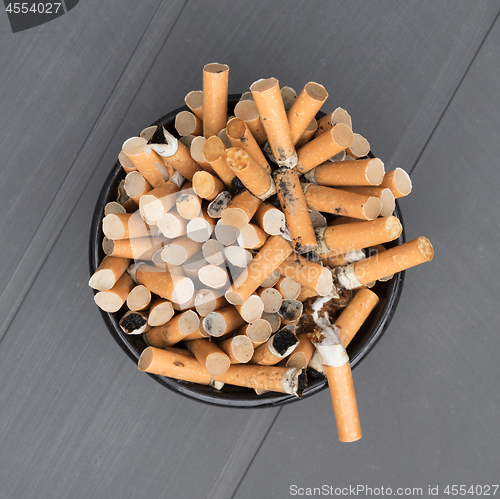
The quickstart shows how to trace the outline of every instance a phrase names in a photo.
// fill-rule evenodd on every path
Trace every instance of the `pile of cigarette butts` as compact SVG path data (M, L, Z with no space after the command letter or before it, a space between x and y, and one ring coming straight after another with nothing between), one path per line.
M138 362L139 370L219 389L225 384L249 388L259 394L271 391L301 396L308 383L306 373L327 377L340 441L356 441L362 436L347 347L380 299L371 289L377 281L389 280L394 274L432 259L432 245L424 236L388 249L382 245L399 238L403 226L393 214L395 199L411 193L411 180L401 168L386 173L382 160L368 157L369 141L352 130L351 116L340 107L316 121L315 117L329 95L322 85L309 81L298 95L289 87L280 88L275 78L257 80L243 96L228 119L228 65L213 63L203 67L203 90L189 92L184 99L190 111L182 111L174 118L178 139L161 125L147 128L124 143L118 159L126 174L118 189L117 202L107 203L102 221L104 258L88 283L96 290L95 302L103 311L124 313L119 323L125 334L142 335L147 345Z

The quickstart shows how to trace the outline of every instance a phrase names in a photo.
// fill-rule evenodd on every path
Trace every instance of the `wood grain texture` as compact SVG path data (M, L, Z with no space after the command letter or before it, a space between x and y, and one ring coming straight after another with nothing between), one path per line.
M404 291L395 317L386 334L370 355L353 373L364 436L358 443L346 445L338 442L328 394L323 392L314 397L312 408L301 405L284 407L236 494L235 499L261 495L264 491L268 497L287 497L292 483L304 487L326 484L338 487L361 484L372 486L423 487L425 492L429 483L440 485L440 492L449 483L493 483L498 475L497 467L500 457L500 434L498 427L500 400L498 393L500 339L498 329L496 298L500 273L497 258L500 236L496 215L499 205L497 189L500 182L497 154L498 131L500 127L500 96L498 82L500 75L500 25L497 21L423 153L412 175L415 191L401 202L408 239L426 234L434 244L436 255L433 262L407 272ZM287 456L287 466L273 468L274 481L262 480L266 472L283 455Z

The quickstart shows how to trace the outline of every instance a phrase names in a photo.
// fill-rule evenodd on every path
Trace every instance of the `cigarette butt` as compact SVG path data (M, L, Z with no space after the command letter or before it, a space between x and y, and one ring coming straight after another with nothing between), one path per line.
M193 189L198 196L204 199L211 201L219 194L224 190L224 185L222 181L217 177L208 172L204 171L202 172L197 172L193 177Z
M175 316L166 323L152 328L146 332L145 337L150 346L161 348L168 347L188 338L198 330L200 321L196 313L190 310L188 310Z
M120 239L128 239L138 237L146 237L152 234L150 228L145 222L139 212L135 212L115 215L111 214L104 217L102 224L103 234L109 239L115 240Z
M203 123L194 113L187 111L181 111L176 115L175 120L175 128L180 136L184 136L189 135L198 136L202 134L203 130Z
M203 119L203 91L190 91L185 97L184 101L188 108L202 121Z
M212 376L219 376L225 373L231 364L229 356L213 342L208 339L204 338L190 341L187 345L189 350L192 352L196 359L207 371Z
M237 364L248 363L254 352L254 347L251 340L246 335L238 334L221 342L219 345L220 349L225 352L229 359L231 364Z
M352 161L327 162L306 173L305 177L309 182L325 186L376 186L380 184L384 177L385 171L383 162L377 158L369 158Z
M239 235L237 239L238 244L243 248L252 249L258 249L264 245L269 235L257 225L249 223L241 230Z
M227 300L225 300L224 296L218 296L218 293L211 289L202 289L197 292L195 299L195 308L200 317L206 317L210 313L215 311L228 305Z
M395 199L394 195L390 189L378 186L346 186L341 189L346 191L353 192L370 196L374 196L379 198L381 202L381 210L380 215L384 217L392 215L394 211L395 207Z
M145 286L153 293L172 302L183 304L189 301L194 296L194 285L192 280L184 276L166 271L144 264L139 267L136 272L137 283Z
M206 171L216 176L216 174L212 167L205 159L203 153L203 149L206 142L205 138L201 136L193 137L188 146L184 141L187 136L180 139L183 143L189 147L191 156L196 162L199 165Z
M227 291L225 295L228 302L236 305L241 304L252 294L291 253L292 249L289 243L279 236L271 236L257 254L252 260L244 271L235 281L232 287Z
M339 317L335 320L335 324L339 330L338 334L345 348L348 346L354 336L359 330L379 301L378 296L368 289L364 288L358 291L350 302L341 313Z
M434 253L432 245L428 239L424 237L420 237L413 240L391 248L383 252L352 264L337 269L337 274L340 284L348 289L354 289L363 285L377 280L428 261L432 260Z
M175 202L177 211L184 219L191 220L199 216L201 209L201 200L197 195L192 188L192 184L188 182L184 184L180 191L178 193Z
M277 313L280 315L282 324L289 325L296 325L298 322L303 312L303 305L301 301L295 300L283 300L280 308Z
M201 243L206 242L211 236L213 232L216 222L213 218L208 215L206 207L202 206L202 212L200 216L189 221L186 228L187 232L187 236L194 241Z
M357 133L353 133L353 140L351 145L346 149L346 153L350 156L357 159L365 156L369 153L370 149L370 145L366 138Z
M225 260L224 250L225 246L219 240L210 239L202 244L202 252L204 257L206 261L214 265L222 265Z
M129 197L138 205L140 201L140 197L150 191L151 187L141 174L137 171L133 171L128 173L125 179L124 188Z
M296 299L299 301L303 302L308 299L313 297L317 297L318 293L315 291L306 287L307 286L301 286L301 290L299 295Z
M203 69L203 134L206 139L212 136L217 135L225 126L227 119L228 83L229 67L224 64L212 63L206 65Z
M166 213L159 218L157 222L157 225L162 234L166 237L172 239L182 236L186 235L187 231L186 227L187 223L186 219L182 217L174 210Z
M176 194L179 190L179 188L174 182L165 182L157 187L140 197L139 205L139 211L144 218L151 221L156 221L160 218L174 206L176 201Z
M278 80L273 78L259 80L253 83L250 88L269 142L274 158L279 165L289 168L293 168L297 163L297 157L291 135L286 113L281 94Z
M285 109L287 113L296 100L297 99L297 95L296 91L292 88L288 86L283 86L280 91Z
M171 135L163 128L164 135L168 137L170 141L176 141L177 147L174 149L163 152L162 156L164 162L178 172L185 178L191 181L193 176L197 171L201 171L201 167L196 162L191 155L190 149Z
M227 165L224 154L226 147L220 138L216 136L214 136L207 139L203 147L203 155L204 159L211 167L226 186L231 187L232 181L236 176L232 169Z
M229 384L255 389L260 389L292 394L300 397L306 385L306 379L304 371L299 369L276 367L241 365L236 364L231 366L224 374L217 377L217 381ZM211 385L212 377L197 360L191 357L159 348L148 347L142 352L138 365L139 370L150 373L202 384Z
M300 173L305 173L309 171L347 148L352 143L353 137L352 130L347 126L343 124L337 124L330 131L323 134L309 142L300 148L297 153L298 157L297 170Z
M267 288L261 288L257 289L256 294L261 298L263 305L263 312L268 313L274 313L279 311L282 304L283 298L279 291L274 288L271 287Z
M319 229L317 233L320 254L328 253L335 250L339 252L344 253L388 242L397 239L400 235L402 231L402 226L399 220L393 216L381 217L374 220L342 224L325 228Z
M138 169L137 168L134 164L127 156L122 150L119 154L118 156L118 160L119 162L126 174L127 174Z
M123 145L122 149L125 154L136 167L136 168L146 180L153 188L158 186L169 180L169 175L167 170L165 169L163 160L151 147L144 138L138 137L134 137L127 140Z
M287 226L291 237L294 250L299 253L303 253L315 250L317 246L316 238L307 206L305 197L296 171L284 168L280 168L274 172L274 178L276 186L278 198L286 219Z
M251 92L249 91L242 93L240 98L238 102L240 102L248 100L253 101L253 96Z
M309 210L310 219L313 226L313 228L325 227L328 226L327 220L324 215L320 212L316 210Z
M113 201L106 204L104 210L104 215L106 216L110 214L122 214L126 213L126 210L124 206L117 202Z
M324 265L327 265L331 267L335 267L347 265L354 262L364 259L366 256L363 250L354 250L354 251L343 253L337 251L333 251L329 253L324 254L320 257Z
M269 340L256 348L250 362L253 364L264 365L275 365L282 359L291 354L298 344L298 339L294 332L295 326L286 326L270 337Z
M212 218L221 218L223 212L229 205L232 199L232 194L228 191L224 191L217 195L215 199L208 204L207 209L207 214Z
M207 264L207 262L203 256L202 252L200 251L193 255L187 260L182 264L182 268L184 275L194 280L198 280L198 272L203 266Z
M383 252L387 249L385 246L381 245L377 245L367 249L367 257L379 254ZM378 281L383 282L385 282L391 280L394 275L395 274L391 274L389 275L378 279ZM377 281L374 281L374 285L375 283ZM348 263L352 263L354 262L350 262ZM369 287L368 284L367 287Z
M318 128L316 133L316 137L330 130L337 124L343 124L347 126L352 129L352 120L349 114L344 109L340 108L336 108L334 111L326 115L318 120Z
M312 356L316 350L314 346L309 339L307 333L303 333L298 335L297 335L299 342L298 344L290 356L286 360L285 367L299 368L303 369L307 368Z
M288 122L290 130L292 142L295 146L321 107L328 97L328 93L322 85L312 82L308 82L293 103L287 113Z
M302 257L293 255L289 257L280 265L279 270L283 276L288 277L316 292L319 296L326 296L331 292L333 284L333 279L331 271L327 268L317 263L308 260Z
M244 321L248 323L251 323L259 319L264 311L264 304L261 298L256 294L252 295L240 305L236 305L234 306Z
M118 311L122 307L126 300L129 293L134 286L134 282L128 273L124 272L112 288L104 291L100 291L94 296L94 300L98 307L107 312L113 313Z
M403 197L409 194L412 189L412 185L410 177L407 172L400 168L395 168L397 169L387 172L384 176L384 178L379 187L389 188L392 192L395 198Z
M246 190L243 190L234 197L222 212L221 217L222 222L226 225L235 227L241 230L246 227L262 203L262 200L255 196L250 192Z
M227 164L250 192L261 199L264 200L276 192L273 181L268 171L262 167L248 154L242 149L237 147L233 147L225 150L224 154L225 160Z
M328 384L337 427L338 434L340 442L352 442L360 439L362 435L360 424L359 417L350 364L348 361L344 366L336 367L322 365L328 380Z
M300 148L311 140L316 132L318 128L318 124L317 119L313 118L306 128L302 135L299 139L295 145L296 149L300 149Z
M281 319L278 313L269 313L263 312L260 320L269 323L270 329L269 336L263 340L258 343L262 343L268 339L271 333L275 333L280 329L281 325ZM259 320L252 323L254 324L260 321Z
M273 331L271 324L269 321L262 319L258 319L249 324L246 324L241 328L236 331L235 334L242 334L247 336L251 341L253 346L256 347L266 342L270 337ZM278 327L276 331L280 328Z
M100 264L89 280L89 286L99 291L106 291L112 288L127 269L130 263L130 259L109 256L105 256Z
M148 318L148 324L151 326L159 326L164 324L168 322L174 315L174 310L172 306L171 302L162 298L155 298L151 303Z
M261 203L252 220L263 229L267 234L274 235L281 235L285 227L285 216L283 212L269 203Z
M240 118L235 117L228 121L226 128L226 132L231 145L231 146L241 148L256 162L269 173L271 173L271 169L266 158L257 142L251 132L246 123Z
M267 140L266 132L260 118L259 112L252 96L252 100L240 101L235 107L234 113L236 117L242 119L246 124L260 147L264 146Z
M271 274L261 283L260 287L273 287L278 281L281 276L281 275L278 269L276 269L271 272Z
M189 310L194 311L194 296L193 296L186 302L182 303L172 302L172 307L173 305L174 310L182 312L185 311ZM204 336L206 335L197 333L192 333L196 335L192 338L191 338L191 334L189 338L189 339L197 339L195 338L202 337L206 337Z
M301 284L294 280L288 277L282 276L278 281L274 287L281 295L282 299L289 300L296 300L300 294L301 290Z
M120 204L125 208L126 212L133 212L137 210L137 205L129 196L125 190L124 185L126 180L122 179L119 183L117 191L117 197L116 201Z
M229 280L228 275L225 269L221 267L209 264L204 266L200 269L198 273L198 277L202 284L210 288L215 289L221 289L227 284Z
M216 239L220 242L225 246L233 244L237 239L239 232L238 228L232 225L226 225L221 217L217 222L214 230Z
M130 292L128 296L126 301L128 308L132 311L140 311L146 309L150 305L151 299L151 293L146 287L141 285L136 285Z
M125 258L137 260L151 260L153 256L168 240L162 237L148 237L131 239L117 240L113 241L105 237L102 245L104 253L109 256Z
M229 246L225 247L223 251L226 259L232 265L239 268L246 268L252 259L252 254L246 249L240 246Z
M226 128L224 128L217 134L218 138L222 141L226 148L228 148L232 147L232 145L227 134Z
M161 253L162 260L166 263L174 266L181 265L187 261L191 257L200 251L202 246L201 244L194 241L186 236L182 237L179 237L170 243L164 246Z
M210 336L219 337L236 330L244 325L245 321L235 307L230 305L208 314L202 321L203 328Z
M143 333L150 329L150 327L147 321L147 313L141 313L140 311L136 311L128 310L124 315L119 321L119 325L122 330L125 334L132 335L138 335Z
M312 184L305 184L304 189L306 202L309 209L339 215L352 217L364 220L372 220L378 217L380 213L382 205L380 199L374 196L370 196L324 186Z

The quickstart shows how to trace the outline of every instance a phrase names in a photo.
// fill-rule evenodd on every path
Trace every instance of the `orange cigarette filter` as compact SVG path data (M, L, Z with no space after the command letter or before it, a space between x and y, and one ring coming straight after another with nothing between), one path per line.
M379 187L389 188L393 193L395 198L403 197L409 194L412 189L412 185L410 177L407 172L400 168L395 168L397 169L387 172L384 176L384 178Z
M100 291L105 291L112 288L127 269L131 259L117 257L105 256L100 264L89 280L89 286Z
M269 340L256 348L250 362L254 364L271 366L276 364L292 353L298 344L298 337L294 334L295 326L286 326L270 337Z
M231 364L239 364L248 363L254 352L254 347L249 337L243 334L238 334L221 342L219 346L227 355L229 357Z
M104 235L110 239L114 240L121 239L129 239L139 237L146 237L151 235L151 230L148 224L145 223L140 213L137 211L133 213L117 214L110 214L103 218L102 227Z
M247 125L242 119L234 117L228 121L226 128L226 132L231 145L242 149L255 161L264 169L271 173L271 169L261 149Z
M203 124L201 120L193 113L188 111L182 111L176 115L175 122L175 127L180 136L184 136L189 135L198 136L202 134L203 130Z
M399 220L393 216L388 217L383 217L373 220L342 224L321 229L317 231L319 246L319 253L324 254L335 250L344 253L391 241L397 239L400 235L402 231L402 226Z
M217 175L211 166L204 158L203 154L203 150L206 140L203 136L198 136L193 138L189 144L185 143L186 146L189 147L191 156L196 162L199 165L206 171L214 175ZM184 140L187 136L183 138Z
M335 321L335 324L339 330L338 335L343 345L347 348L352 339L359 330L379 301L378 295L366 288L361 288L354 296L347 306L343 310L340 315Z
M247 100L241 101L235 106L235 116L243 120L248 127L260 147L264 146L267 140L266 132L260 118L259 112L255 103L253 100Z
M380 215L385 217L393 214L395 207L395 198L393 193L389 188L385 188L378 186L343 186L342 190L353 192L370 196L374 196L379 198L381 202L381 210Z
M144 219L151 221L156 221L173 207L176 201L176 194L179 190L179 187L173 182L169 181L162 184L140 197L139 210Z
M192 352L196 359L207 371L212 376L218 376L224 374L230 366L231 362L229 356L213 342L206 338L191 340L188 344L188 349Z
M208 314L203 320L202 324L204 329L210 336L219 337L236 330L240 328L246 324L246 322L241 316L237 309L233 306L229 305Z
M229 303L240 305L251 296L251 295L292 252L292 248L289 243L280 236L271 236L253 259L245 270L235 281L232 287L226 292L225 296Z
M280 168L274 172L274 177L278 198L286 219L288 229L291 237L294 250L300 253L308 252L317 249L317 244L314 230L307 206L306 199L301 186L297 173L294 169Z
M386 250L363 260L353 263L346 267L339 267L337 273L340 283L345 287L349 286L349 289L353 289L380 279L428 261L432 260L434 253L432 245L428 239L424 237L420 237L413 240Z
M163 158L164 162L178 172L184 177L190 181L192 180L193 176L197 171L201 171L202 169L191 156L190 149L181 142L179 140L177 144L178 145L177 150L173 155Z
M151 190L151 187L144 178L138 171L133 171L126 175L124 186L125 191L130 198L138 205L141 196L145 194Z
M205 161L207 161L218 176L226 186L231 187L232 181L236 176L232 169L227 165L224 154L226 147L220 138L215 136L207 139L203 147L203 154Z
M123 145L122 150L149 184L154 188L168 180L168 176L166 177L160 172L164 171L164 163L162 159L147 143L146 139L139 137L134 137L127 140Z
M288 358L285 363L285 367L301 368L306 369L312 356L315 351L315 347L310 340L307 333L302 333L297 336L299 341L297 346Z
M298 157L297 170L300 173L306 173L347 148L352 143L353 137L352 130L347 126L343 124L337 124L330 131L319 136L303 146L297 153Z
M296 149L299 149L304 145L311 140L317 130L318 126L317 119L313 118L295 145Z
M197 172L193 177L193 189L198 196L202 198L210 201L214 199L218 194L224 190L224 184L218 177L213 175L205 171Z
M345 253L334 251L321 255L320 257L323 264L331 267L335 267L347 265L354 262L365 258L366 256L363 250L356 250L351 252Z
M332 162L328 161L305 174L306 179L310 182L324 186L370 186L379 185L382 181L384 177L385 171L383 162L377 158L360 159L362 160Z
M301 285L296 281L288 277L282 276L278 281L274 287L276 288L281 295L283 299L290 300L295 300L300 295L301 289Z
M366 138L357 133L353 133L353 141L351 145L346 149L346 153L350 156L356 159L366 156L370 150L370 145Z
M186 95L184 100L188 108L203 122L203 91L191 91Z
M168 347L186 339L195 333L199 332L199 318L195 312L188 310L175 316L166 323L162 325L151 328L146 334L146 340L149 345L154 347L163 348ZM202 337L199 333L197 337Z
M171 303L169 301L162 298L155 298L151 303L148 318L148 324L152 326L158 326L164 324L170 320L174 315L174 310Z
M326 296L331 292L333 284L333 279L331 271L327 268L317 263L308 260L300 256L292 255L285 260L279 267L279 270L283 276L290 278L312 290L321 296Z
M228 83L229 68L226 64L212 63L206 65L203 70L203 134L205 138L215 136L225 127L227 119Z
M327 213L357 218L364 220L372 220L378 217L382 207L380 199L374 196L369 196L314 184L306 184L304 187L306 204L309 209Z
M264 200L276 192L274 184L268 171L263 168L248 154L242 149L235 147L225 150L224 154L225 160L227 164L250 192L261 199Z
M124 304L131 290L135 285L132 279L128 273L124 272L111 289L103 291L99 291L94 297L95 303L103 310L110 313L117 312Z
M122 150L119 154L118 157L119 162L122 167L126 173L127 174L133 171L137 171L137 167L134 164L127 156Z
M221 217L222 222L226 225L235 227L241 230L245 228L252 218L262 203L262 200L255 196L250 192L246 190L243 190L234 197L223 211Z
M153 256L168 240L162 237L146 237L140 238L118 240L113 241L107 238L104 238L102 246L105 254L109 256L140 260L151 260Z
M201 209L201 200L194 191L190 182L185 182L183 186L178 193L175 202L177 211L184 219L191 220L199 216Z
M270 203L262 203L256 212L252 220L267 233L270 235L279 235L283 233L286 227L285 220L285 216L283 212Z
M267 233L257 225L249 223L241 230L237 240L239 245L243 248L254 249L258 249L262 247L265 243L268 237L269 237Z
M300 93L292 105L287 114L288 122L290 130L292 142L295 146L321 107L328 97L328 93L322 85L312 82L308 82Z
M145 264L138 267L136 274L137 282L145 286L152 292L165 299L179 304L183 304L189 301L192 297L194 293L194 285L191 279L179 274L174 273L160 269Z
M268 139L274 158L279 165L289 168L293 168L297 163L297 155L291 137L290 129L281 94L278 80L274 78L262 79L253 83L250 88Z
M332 112L319 119L317 124L318 126L316 134L315 133L316 137L330 130L336 125L340 123L345 125L352 129L352 121L350 116L343 108L337 108Z

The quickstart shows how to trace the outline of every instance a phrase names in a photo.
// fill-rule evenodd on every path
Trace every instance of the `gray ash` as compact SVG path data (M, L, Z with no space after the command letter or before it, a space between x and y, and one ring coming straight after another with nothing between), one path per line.
M306 370L302 370L298 377L297 395L301 398L304 391L307 386L307 377Z
M272 345L279 355L284 355L285 353L290 347L298 342L298 338L293 333L286 329L282 329L282 330L276 333L273 339Z
M147 321L141 314L135 313L131 313L125 317L120 320L120 326L129 334L130 334L144 326Z
M165 144L167 143L165 135L163 130L163 126L162 125L158 125L153 135L148 142L148 144Z

